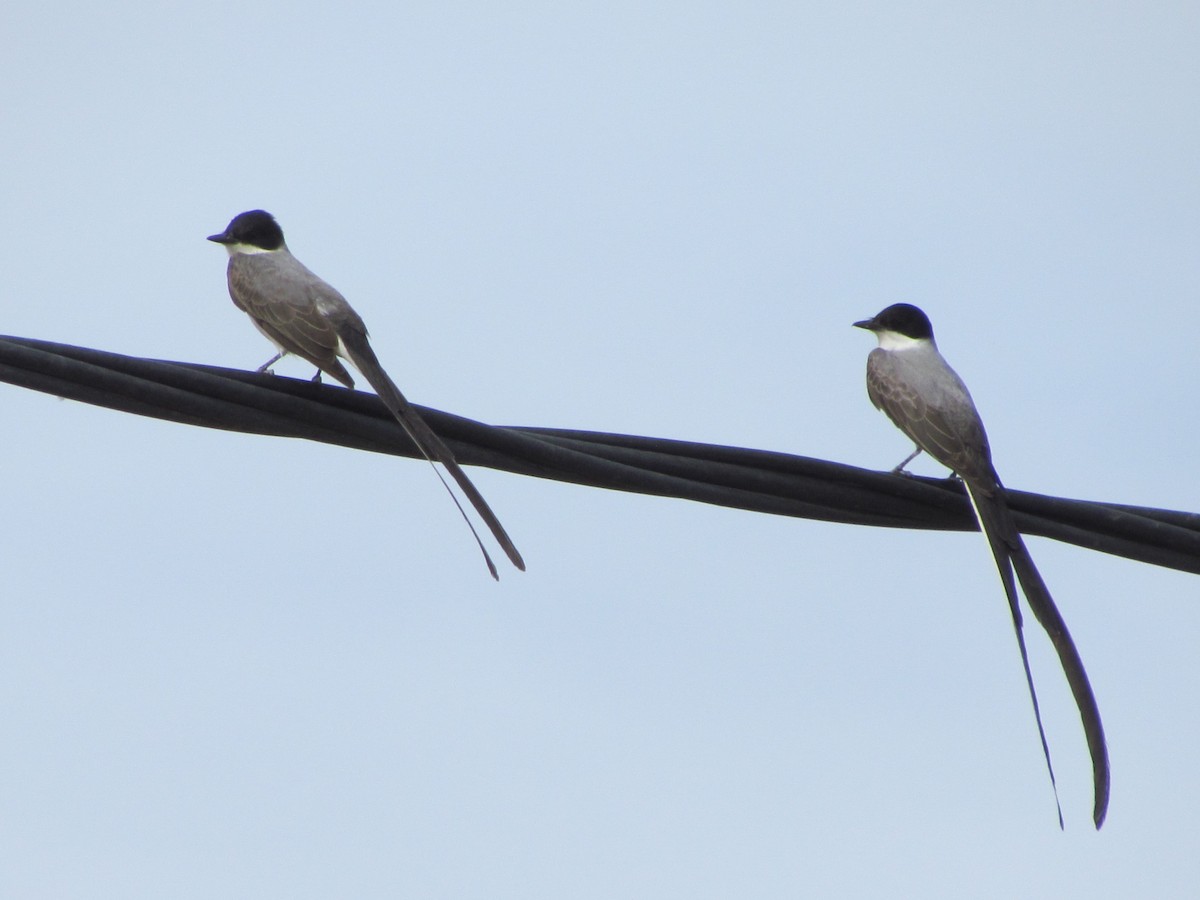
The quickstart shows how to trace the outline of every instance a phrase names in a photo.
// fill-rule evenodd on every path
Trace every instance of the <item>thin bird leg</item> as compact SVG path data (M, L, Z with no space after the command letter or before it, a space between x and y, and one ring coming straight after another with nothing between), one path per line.
M922 451L921 447L917 446L914 451L892 470L892 474L906 474L905 469L908 463L915 459Z
M282 358L285 354L281 351L257 369L257 373L267 373L274 374L270 371L272 366Z

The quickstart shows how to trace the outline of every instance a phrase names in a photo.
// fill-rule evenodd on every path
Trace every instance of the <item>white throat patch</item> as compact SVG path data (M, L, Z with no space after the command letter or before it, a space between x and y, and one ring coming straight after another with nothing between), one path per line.
M888 351L903 351L929 345L929 340L913 338L891 330L885 330L877 332L879 347Z
M229 256L242 255L254 255L278 252L278 250L270 250L252 245L243 243L226 244L225 247Z

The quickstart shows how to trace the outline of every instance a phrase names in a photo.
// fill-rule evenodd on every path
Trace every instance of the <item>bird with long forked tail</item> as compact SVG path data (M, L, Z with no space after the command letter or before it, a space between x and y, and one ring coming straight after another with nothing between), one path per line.
M457 462L452 452L416 411L381 366L371 346L363 320L339 292L304 266L288 249L280 226L272 215L260 209L235 215L224 231L207 239L225 246L229 255L226 280L233 303L248 315L259 331L278 347L279 353L258 369L265 372L284 355L291 352L316 366L318 382L322 371L351 389L355 382L340 360L346 359L360 371L430 465L438 462L448 471L516 568L525 570L524 560L494 513ZM435 466L435 471L473 534L493 578L498 578L496 566L457 497Z
M1106 741L1098 707L1081 658L1070 634L1015 525L1002 484L992 464L990 448L981 418L964 383L939 353L928 316L914 305L903 303L891 305L872 318L853 323L876 334L879 346L869 353L867 368L868 397L916 444L916 450L893 470L898 473L923 450L960 477L999 571L1010 608L1039 735L1056 802L1060 827L1063 821L1050 754L1027 653L1016 581L1022 586L1029 608L1047 633L1057 653L1080 714L1092 761L1094 794L1093 821L1098 830L1104 822L1109 802L1110 778Z

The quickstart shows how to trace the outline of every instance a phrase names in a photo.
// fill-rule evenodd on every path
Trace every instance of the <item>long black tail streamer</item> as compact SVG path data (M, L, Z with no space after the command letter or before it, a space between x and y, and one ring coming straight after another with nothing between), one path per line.
M536 427L493 426L424 407L416 407L432 428L448 443L460 463L584 485L695 501L745 510L849 524L912 529L972 531L978 528L960 482L890 474L784 453L626 435ZM379 453L417 457L419 452L375 395L283 377L195 364L145 359L32 339L0 336L0 381L117 410L186 424L248 433L307 439ZM1021 531L1152 564L1200 574L1200 514L1046 496L1008 490L1009 505Z

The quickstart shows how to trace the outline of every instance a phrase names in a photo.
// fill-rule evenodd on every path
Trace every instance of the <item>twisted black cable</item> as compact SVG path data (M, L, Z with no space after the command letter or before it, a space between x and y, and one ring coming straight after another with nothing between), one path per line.
M449 445L460 463L597 487L685 499L746 510L850 524L887 527L970 531L978 528L959 482L897 475L782 453L634 436L534 427L497 427L419 406L427 422ZM295 379L202 365L144 359L26 338L0 337L0 381L100 406L186 424L259 434L301 438L375 452L414 457L418 451L375 395ZM1009 503L1021 531L1144 562L1200 574L1200 514L1060 498L1008 490Z

